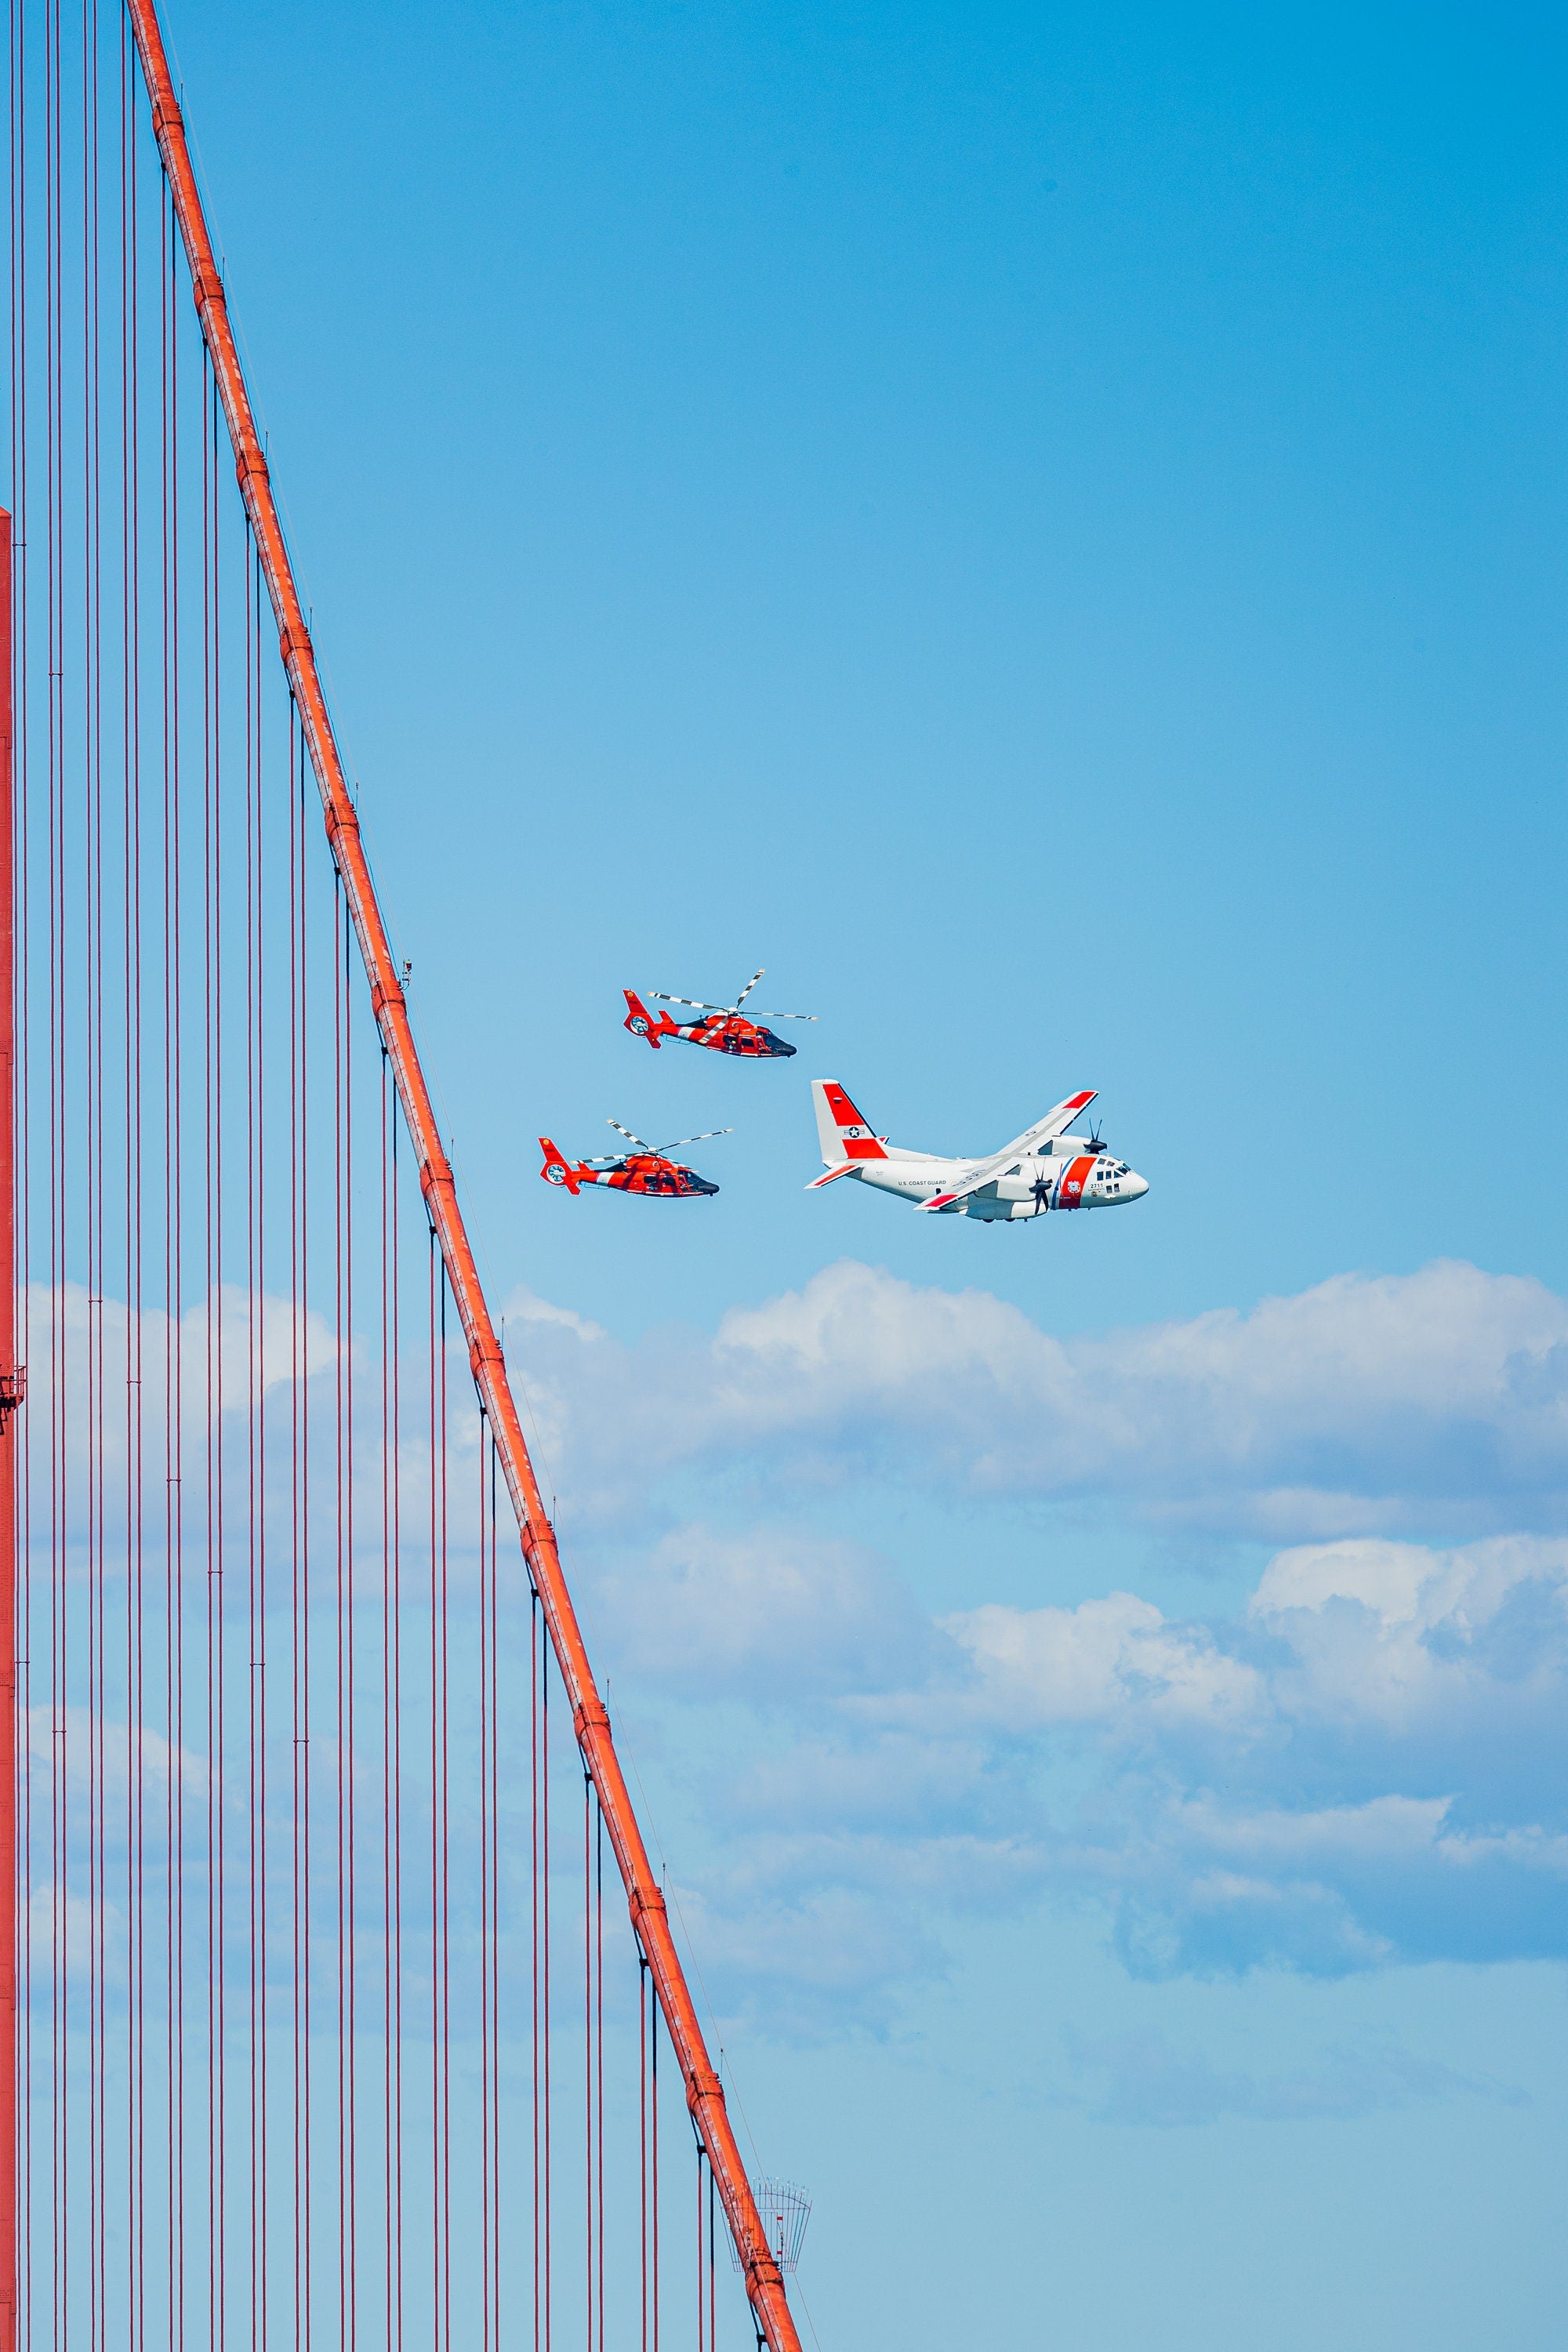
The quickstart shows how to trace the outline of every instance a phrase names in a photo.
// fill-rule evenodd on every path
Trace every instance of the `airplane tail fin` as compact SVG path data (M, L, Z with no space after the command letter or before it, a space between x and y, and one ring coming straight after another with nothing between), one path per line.
M830 1170L853 1162L886 1159L883 1144L837 1081L818 1079L813 1081L813 1093L822 1158Z
M650 1014L639 996L633 991L625 989L624 993L628 1009L624 1026L635 1035L645 1037L651 1046L657 1051L664 1036L677 1034L677 1025L668 1013L661 1013L657 1018Z
M575 1196L580 1191L578 1177L551 1139L542 1136L540 1142L545 1163L541 1171L542 1181L558 1185L563 1185Z

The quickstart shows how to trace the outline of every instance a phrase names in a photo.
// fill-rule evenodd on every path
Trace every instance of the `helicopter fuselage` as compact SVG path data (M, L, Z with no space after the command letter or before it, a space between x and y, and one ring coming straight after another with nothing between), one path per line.
M584 1165L577 1171L581 1181L636 1194L665 1198L709 1196L717 1193L719 1186L685 1165L660 1159L636 1157L601 1170Z
M548 1138L540 1138L545 1161L540 1172L542 1180L575 1193L586 1184L648 1197L673 1198L702 1197L716 1194L720 1188L689 1167L656 1153L631 1153L619 1157L569 1163Z
M666 1012L653 1016L633 991L624 991L629 1011L623 1025L633 1034L643 1037L657 1050L665 1040L685 1042L739 1058L791 1058L798 1050L766 1027L739 1013L713 1013L694 1023L677 1023Z

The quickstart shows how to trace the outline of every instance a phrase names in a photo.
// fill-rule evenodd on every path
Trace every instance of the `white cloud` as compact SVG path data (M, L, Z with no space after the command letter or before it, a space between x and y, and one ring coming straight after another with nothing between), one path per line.
M990 1294L921 1287L847 1261L821 1272L802 1290L727 1316L712 1339L685 1329L657 1333L635 1350L520 1300L512 1355L545 1432L557 1488L583 1517L625 1514L643 1505L650 1480L683 1466L741 1463L772 1485L882 1471L900 1478L1003 1496L1114 1496L1158 1519L1286 1540L1450 1528L1457 1536L1568 1526L1568 1305L1536 1281L1442 1262L1408 1276L1340 1276L1300 1296L1097 1338L1060 1341Z
M72 1704L61 1709L36 1706L25 1710L30 1801L36 1812L47 1812L56 1771L62 1773L68 1801L78 1804L92 1791L118 1824L122 1822L133 1786L141 1790L155 1839L158 1815L172 1785L177 1784L190 1800L205 1804L212 1780L207 1761L192 1748L173 1744L153 1727L100 1718L86 1706Z
M1537 1281L1441 1263L1407 1276L1340 1276L1300 1295L1143 1328L1062 1341L984 1291L946 1292L843 1262L791 1294L727 1316L715 1335L664 1329L635 1348L523 1301L508 1337L546 1437L566 1519L595 1559L618 1677L679 1696L683 1766L738 1866L702 1882L714 1952L773 1953L773 1998L802 2026L816 2000L882 2019L901 1969L932 1968L934 1920L1060 1896L1103 1906L1128 1966L1145 1974L1284 1966L1325 1974L1436 1956L1479 1960L1568 1954L1568 1307ZM1090 1591L1068 1607L991 1600L927 1621L887 1567L859 1546L794 1532L802 1496L878 1480L945 1499L1091 1501L1184 1534L1270 1538L1279 1548L1241 1612L1176 1618L1138 1591ZM722 1700L724 1769L704 1772L693 1709ZM757 1713L759 1737L737 1747L735 1701ZM965 1579L984 1579L984 1517L977 1518ZM758 1523L733 1533L738 1502Z
M1415 1619L1423 1586L1431 1580L1434 1555L1423 1546L1373 1540L1300 1547L1279 1555L1270 1564L1250 1605L1253 1615L1273 1617L1289 1609L1321 1609L1334 1599L1351 1599L1373 1612L1385 1626Z
M703 1882L704 1964L769 1957L761 1981L795 2032L828 2006L880 2022L901 1974L940 1966L942 1917L1027 1906L1054 1894L1103 1905L1130 1967L1152 1972L1281 1965L1329 1972L1440 1954L1479 1959L1568 1952L1568 1307L1537 1283L1442 1265L1405 1278L1340 1277L1298 1297L1100 1338L1060 1341L984 1292L944 1293L847 1263L705 1335L668 1329L628 1349L584 1319L524 1296L509 1305L508 1350L536 1422L616 1679L679 1702L681 1758L741 1865ZM1178 1618L1131 1590L1040 1609L992 1600L931 1619L878 1552L798 1526L801 1491L870 1475L959 1497L1104 1499L1169 1526L1285 1537L1240 1613ZM218 1320L231 1391L288 1381L286 1306L231 1297ZM68 1382L83 1373L86 1302L65 1291L31 1304L65 1331ZM306 1384L331 1405L333 1340L312 1323ZM700 1720L706 1702L726 1709L722 1769L704 1772ZM174 1336L150 1318L141 1339L160 1357ZM205 1308L195 1309L184 1344L205 1348ZM129 1345L130 1327L105 1312L107 1341ZM981 1518L965 1575L984 1575ZM425 1475L411 1440L409 1492ZM759 1732L733 1744L747 1708Z
M1265 1570L1240 1626L1170 1621L1152 1603L1122 1591L1068 1608L1023 1609L994 1603L947 1617L942 1625L972 1660L975 1679L969 1703L1017 1728L1079 1722L1146 1734L1199 1727L1240 1738L1323 1718L1382 1728L1410 1727L1428 1717L1456 1728L1460 1717L1496 1700L1518 1715L1559 1705L1568 1670L1568 1541L1559 1538L1492 1538L1452 1551L1372 1540L1297 1548L1277 1554ZM1527 1652L1505 1660L1500 1634L1510 1612L1527 1603L1533 1638Z
M867 1639L864 1617L837 1653L837 1677L795 1692L799 1734L709 1790L725 1850L745 1862L706 1881L707 1909L724 1949L745 1948L760 1916L773 1921L783 1942L876 1912L920 1928L909 1949L928 1956L933 1918L1024 1906L1053 1895L1102 1905L1127 1965L1141 1976L1280 1966L1328 1976L1409 1959L1568 1957L1568 1543L1538 1538L1487 1540L1453 1550L1352 1542L1276 1554L1240 1618L1181 1622L1128 1591L1034 1611L994 1602L941 1620L923 1648L910 1637L907 1603L892 1608L887 1646ZM717 1548L707 1535L670 1553L707 1563L691 1623L706 1623L745 1547ZM879 2022L892 1993L874 1969L855 1996L855 2013ZM745 1646L772 1611L766 1577L733 1637ZM887 1656L921 1660L919 1676L889 1689ZM858 1612L892 1590L873 1579L854 1583ZM853 1955L818 1953L814 1968L854 1971ZM792 1704L784 1675L767 1694L773 1714ZM682 1654L677 1683L689 1689L690 1654ZM811 2004L796 1987L796 2027ZM792 1562L811 1587L809 1554Z
M1294 1715L1354 1718L1412 1730L1423 1722L1457 1725L1505 1706L1520 1722L1560 1704L1568 1650L1568 1541L1514 1536L1446 1550L1377 1541L1351 1541L1285 1550L1270 1563L1249 1605L1252 1623L1289 1646L1291 1664L1276 1678L1279 1703ZM1510 1620L1522 1640L1508 1638Z
M324 1315L274 1294L216 1286L175 1318L67 1284L32 1286L23 1299L33 1373L20 1426L28 1453L35 1504L30 1523L33 1575L48 1575L60 1559L73 1576L85 1573L94 1555L112 1580L128 1556L133 1526L144 1559L158 1559L173 1539L205 1595L209 1535L223 1488L221 1550L228 1566L225 1608L244 1608L247 1556L258 1529L287 1556L301 1494L316 1537L315 1589L336 1566L345 1470L340 1449L341 1372L353 1367L359 1384L353 1420L355 1576L379 1585L384 1570L380 1515L385 1455L378 1366L363 1333L343 1348ZM469 1573L478 1528L475 1477L481 1427L460 1339L449 1339L445 1425L450 1471L445 1499L449 1543L460 1576ZM396 1456L398 1501L405 1535L427 1514L431 1475L428 1348L416 1343L405 1358ZM596 1328L550 1311L547 1318L592 1341Z
M163 1442L168 1397L176 1398L186 1444L199 1444L220 1404L226 1412L245 1411L252 1390L261 1397L297 1381L312 1381L337 1363L339 1345L324 1316L315 1308L299 1308L286 1297L224 1284L205 1294L176 1318L153 1307L136 1313L117 1297L93 1298L79 1282L30 1286L21 1299L28 1358L37 1367L55 1363L59 1400L69 1429L85 1423L95 1360L110 1381L139 1382L144 1444ZM100 1444L109 1461L122 1460L124 1415L104 1414ZM48 1411L52 1391L35 1382L29 1402L33 1418Z
M798 1698L825 1690L880 1688L918 1670L932 1639L919 1613L879 1556L856 1544L765 1528L727 1538L698 1524L673 1530L632 1565L613 1570L598 1580L596 1616L618 1656L633 1662L637 1674L711 1690L742 1684L762 1699Z
M1256 1669L1222 1651L1206 1627L1172 1625L1153 1605L1123 1591L1069 1609L1050 1607L1028 1611L992 1604L945 1618L943 1627L973 1661L990 1717L1022 1729L1033 1725L1124 1721L1133 1715L1149 1724L1188 1721L1247 1726L1258 1714L1264 1685Z
M607 1336L602 1327L572 1310L548 1301L526 1287L520 1287L512 1292L507 1302L506 1319L513 1324L541 1324L560 1327L590 1343L605 1339Z

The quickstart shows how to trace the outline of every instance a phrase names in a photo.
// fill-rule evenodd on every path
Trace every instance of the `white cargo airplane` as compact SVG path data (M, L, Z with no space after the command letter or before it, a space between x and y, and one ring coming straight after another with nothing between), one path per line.
M1098 1139L1066 1133L1073 1119L1095 1099L1094 1089L1074 1094L1000 1151L982 1159L955 1159L900 1149L876 1135L837 1081L813 1080L813 1092L825 1170L806 1189L816 1189L847 1175L905 1200L923 1212L963 1213L985 1221L1018 1221L1047 1212L1124 1204L1148 1192L1148 1182L1123 1161L1101 1150Z

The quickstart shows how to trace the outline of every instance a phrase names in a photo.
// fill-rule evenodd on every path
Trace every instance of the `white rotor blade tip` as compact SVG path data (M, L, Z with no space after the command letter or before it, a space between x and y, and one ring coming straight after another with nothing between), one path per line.
M665 1155L688 1145L733 1132L731 1128L720 1130L711 1130L680 1139L676 1142L658 1148L661 1154Z

